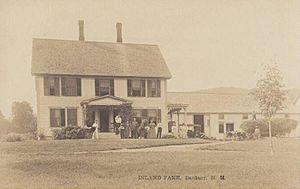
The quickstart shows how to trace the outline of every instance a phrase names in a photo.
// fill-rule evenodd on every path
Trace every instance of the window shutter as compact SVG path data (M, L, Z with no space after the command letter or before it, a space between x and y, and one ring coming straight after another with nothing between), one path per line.
M114 96L114 79L111 79L110 82L110 95Z
M99 79L95 79L95 96L100 96L99 91Z
M141 86L142 84L141 89L141 96L145 97L145 80L141 80Z
M77 109L67 109L67 125L76 126L77 126Z
M61 127L65 126L65 109L61 109L60 116L61 114L60 120L61 118L61 126L60 124Z
M147 80L147 96L149 97L153 96L151 94L152 91L151 90L151 80Z
M76 80L77 86L77 96L81 96L81 78L77 78Z
M44 77L44 94L45 96L49 96L50 94L49 77L48 79L48 77Z
M63 97L65 94L66 96L66 87L65 85L66 81L65 83L65 78L61 78L61 89Z
M59 78L55 78L54 81L55 86L54 90L54 94L55 96L59 96Z
M157 97L161 97L161 81L159 80L157 80Z
M50 109L50 125L51 127L55 127L55 110L54 109Z
M131 86L131 80L128 79L127 82L127 84L128 96L132 96L132 92L131 94L132 91Z

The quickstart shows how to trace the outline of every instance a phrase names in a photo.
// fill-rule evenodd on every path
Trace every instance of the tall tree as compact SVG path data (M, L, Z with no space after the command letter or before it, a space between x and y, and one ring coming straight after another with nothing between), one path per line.
M284 103L286 99L285 95L284 86L282 83L283 78L281 75L280 71L276 65L270 66L272 65L265 65L263 74L261 77L257 82L256 87L253 93L253 94L258 102L259 107L262 113L268 120L269 133L270 143L271 154L273 154L272 134L271 119L274 115L277 112L285 107Z
M12 123L16 130L16 132L19 132L24 133L29 132L33 133L36 129L36 124L35 117L33 113L33 110L29 102L23 101L21 102L14 102L12 106Z
M1 110L0 111L0 136L2 136L4 134L8 133L11 128L11 124L10 121L7 120L3 114Z

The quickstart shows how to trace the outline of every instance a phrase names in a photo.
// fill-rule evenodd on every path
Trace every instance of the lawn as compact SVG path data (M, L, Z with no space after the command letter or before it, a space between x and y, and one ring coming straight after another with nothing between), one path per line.
M101 153L102 150L125 148L136 148L175 144L205 142L201 140L176 140L172 139L160 140L89 140L59 141L31 141L16 143L0 143L1 152L0 167L0 188L7 187L18 187L27 188L40 187L55 188L60 187L97 188L101 187L120 188L159 188L217 188L299 188L299 139L278 139L274 140L275 153L272 157L269 153L268 140L236 142L200 147L195 150L186 152L179 151L153 152L139 152L139 150L132 150L132 152L119 152ZM73 152L89 151L92 153L78 154ZM224 180L220 180L220 176L224 176ZM191 179L186 181L186 176ZM216 178L211 180L212 175ZM152 178L157 180L148 180Z

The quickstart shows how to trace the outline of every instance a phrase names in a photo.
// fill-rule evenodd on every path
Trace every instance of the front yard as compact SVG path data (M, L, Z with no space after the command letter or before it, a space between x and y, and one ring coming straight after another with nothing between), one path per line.
M44 187L48 188L67 187L89 188L93 187L130 188L171 188L224 188L299 188L299 139L274 139L275 155L269 156L268 140L236 142L199 147L192 151L185 152L181 151L144 151L134 150L123 152L117 152L102 153L103 150L127 148L135 148L188 143L204 143L208 141L194 139L178 140L173 139L151 140L116 140L110 139L96 140L40 141L31 141L12 143L0 143L1 156L0 161L0 188L6 187L21 188ZM88 152L82 154L76 152ZM171 180L172 176L177 179ZM220 179L223 175L225 180Z

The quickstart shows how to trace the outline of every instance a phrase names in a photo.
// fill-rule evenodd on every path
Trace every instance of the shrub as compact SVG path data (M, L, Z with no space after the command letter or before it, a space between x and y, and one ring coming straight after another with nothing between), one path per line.
M10 133L6 135L5 134L2 138L2 141L7 142L14 142L21 141L25 140L25 138L22 134L14 133Z
M62 140L63 139L77 139L92 138L93 130L91 129L83 128L75 126L68 126L60 129L57 129L53 130L53 138L56 139Z
M297 124L297 121L292 119L286 118L273 118L271 120L272 136L282 136L286 134L289 134L292 130L296 128ZM262 137L263 136L268 136L269 131L268 124L268 120L266 119L260 119L258 120L249 120L242 123L240 127L246 133L252 135L254 132L256 126L258 126L260 129Z

